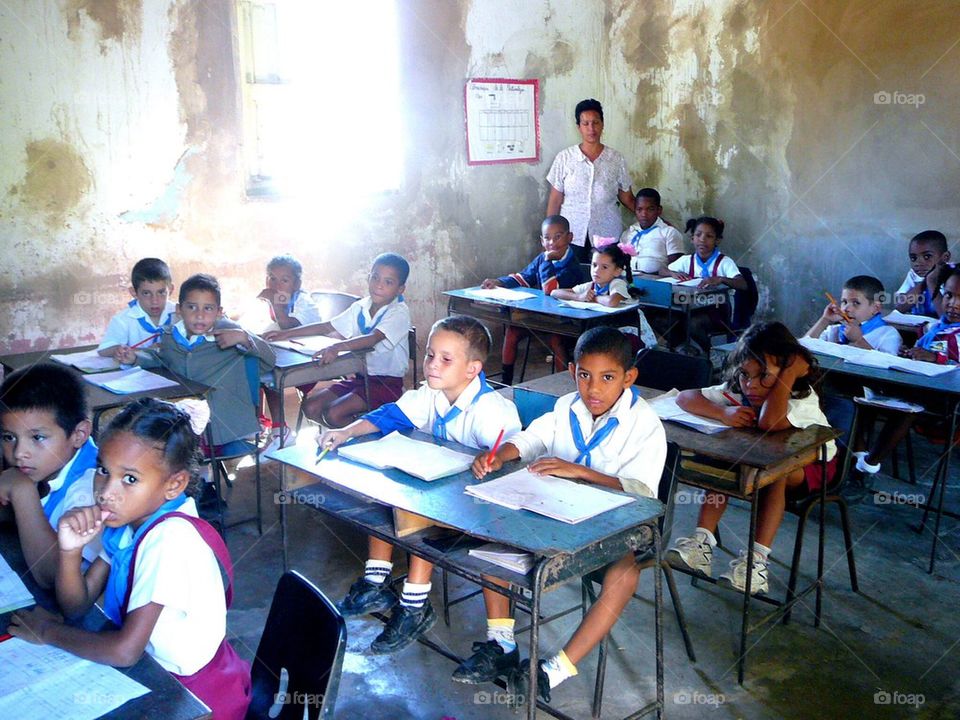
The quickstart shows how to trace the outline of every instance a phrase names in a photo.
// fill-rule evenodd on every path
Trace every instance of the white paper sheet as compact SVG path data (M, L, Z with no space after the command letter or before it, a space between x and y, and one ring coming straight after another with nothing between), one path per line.
M534 296L533 294L514 289L499 287L486 289L477 287L475 288L467 288L464 292L481 299L496 300L506 302L518 302L527 300Z
M474 457L439 445L410 438L396 431L378 440L370 442L344 445L338 448L337 452L341 456L378 469L393 467L427 481L431 481L467 470L472 464Z
M76 368L82 372L94 373L119 369L119 364L117 360L111 357L100 356L95 349L88 351L62 354L52 354L50 357L53 361Z
M292 351L311 356L335 343L341 341L327 336L306 336L296 338L291 340L273 341L270 343L276 347L284 348Z
M604 313L614 313L622 311L625 309L637 307L637 303L623 303L616 307L609 307L599 303L567 300L560 300L562 304L573 308Z
M715 420L690 413L680 408L676 401L679 392L675 389L648 401L648 405L655 411L660 419L677 423L706 434L714 434L729 429L727 425Z
M9 565L4 558L0 555L0 613L5 613L35 604L34 598L18 575Z
M117 394L129 394L141 392L146 392L167 387L174 387L179 384L175 381L161 376L138 367L128 369L103 373L85 377L85 381Z
M936 322L936 318L919 315L910 315L894 310L883 318L886 322L894 324L920 327L932 322Z
M0 676L0 718L17 718L21 720L94 720L133 699L150 692L148 688L129 678L114 668L85 660L52 646L31 644L17 638L0 643L0 667L4 668Z
M533 555L509 546L497 543L487 543L477 548L469 549L468 554L491 563L522 574L526 574L533 567L534 561Z
M936 377L956 370L957 365L941 365L892 355L887 353L828 342L818 339L803 337L798 341L813 352L829 355L840 358L849 363L872 368L896 370L913 374L917 374L929 377Z

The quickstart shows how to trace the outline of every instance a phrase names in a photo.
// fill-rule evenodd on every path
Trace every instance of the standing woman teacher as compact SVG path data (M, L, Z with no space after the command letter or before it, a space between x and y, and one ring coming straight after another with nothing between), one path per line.
M633 213L635 201L624 157L617 151L600 143L603 127L603 111L601 103L593 98L578 102L575 109L575 118L582 140L580 144L566 148L557 155L546 178L551 186L546 215L562 214L570 223L574 249L580 262L590 262L590 237L619 237L623 230L621 211L617 206L617 200Z

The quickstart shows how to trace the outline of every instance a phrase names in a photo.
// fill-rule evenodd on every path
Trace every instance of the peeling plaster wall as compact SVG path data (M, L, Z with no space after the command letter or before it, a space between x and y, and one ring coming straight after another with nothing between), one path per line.
M177 280L201 269L221 276L228 312L258 292L267 257L288 250L305 260L308 285L362 292L371 257L384 250L399 250L412 261L408 295L421 333L446 310L440 291L517 268L533 255L547 192L545 175L557 151L579 140L571 117L575 103L586 96L601 99L606 113L605 141L626 156L634 186L655 185L664 194L667 218L676 223L706 210L727 221L726 252L758 273L764 310L800 331L818 312L823 287L837 289L845 276L868 271L895 288L906 270L906 239L923 228L940 228L954 241L960 219L960 134L952 116L958 104L956 27L960 27L960 4L938 2L738 1L398 0L407 161L402 187L397 192L358 201L348 209L288 201L251 201L244 198L234 41L236 21L230 0L11 0L0 7L0 351L21 351L96 341L111 314L125 301L128 269L139 256L156 255L169 259ZM466 166L461 88L469 76L539 77L541 84L542 161L537 165ZM923 105L876 104L874 94L881 92L923 93ZM327 142L328 125L319 121L309 142Z

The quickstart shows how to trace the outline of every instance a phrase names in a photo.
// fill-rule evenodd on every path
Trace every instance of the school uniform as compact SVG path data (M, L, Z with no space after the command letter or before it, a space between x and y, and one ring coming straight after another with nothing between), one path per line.
M643 230L638 223L632 224L620 237L620 244L630 243L636 250L636 255L631 257L631 269L635 272L654 274L667 265L669 255L682 254L685 248L683 237L679 230L665 222L661 216L649 227Z
M577 260L572 247L568 247L567 251L560 260L549 260L545 252L538 254L521 272L499 277L498 281L502 286L507 288L528 287L542 290L548 296L553 290L561 288L570 288L586 280L587 276L581 265Z
M489 449L493 447L502 428L504 442L521 430L521 425L516 405L492 389L482 372L472 380L451 405L442 390L431 389L425 381L416 389L405 392L398 401L383 406L363 416L384 434L397 430L416 429L431 433L438 441L446 439L478 449Z
M540 457L550 456L585 465L599 472L618 477L624 491L640 496L657 497L662 472L666 457L666 434L658 416L639 395L634 387L625 390L607 413L595 419L576 391L558 399L552 411L534 420L527 429L513 436L510 441L518 450L523 461L530 462Z
M871 345L874 350L894 355L898 354L902 345L902 337L896 329L885 322L885 321L878 313L860 326L867 343ZM843 324L832 324L821 333L819 339L838 344L849 344Z
M300 325L306 325L321 322L320 311L315 302L311 294L301 289L296 291L291 299L287 304L287 315L299 321ZM271 319L276 323L276 317L274 308L272 303L268 304Z
M667 266L669 270L688 274L693 278L704 278L715 277L734 278L741 274L739 268L733 260L720 252L718 247L707 261L701 261L695 253L683 256Z
M802 429L812 425L831 426L821 408L818 395L812 390L805 398L789 398L786 418L793 427ZM700 389L701 394L712 403L725 407L734 405L723 393L738 395L740 390L730 390L725 383ZM820 462L818 457L817 461L803 467L808 489L812 491L818 490L822 483ZM832 440L826 443L827 453L827 482L831 481L836 471L836 442Z
M260 429L254 396L261 375L274 367L276 358L273 348L258 336L245 331L247 338L244 344L222 350L218 347L214 334L189 337L181 320L161 337L159 345L145 353L138 353L138 364L145 368L163 367L186 378L213 388L209 396L213 444L217 446L255 435ZM233 321L222 319L215 323L213 330L243 329Z
M232 574L228 555L212 528L201 521L169 515L176 513L198 519L194 499L182 495L165 503L135 531L129 526L104 529L102 550L99 557L111 567L104 595L103 609L115 624L122 625L126 615L150 603L161 605L162 609L146 645L146 652L214 709L216 718L242 718L250 697L249 665L238 658L226 639L226 615L230 592L225 593L217 555L228 569L228 579Z
M370 409L398 399L403 391L403 379L409 366L409 331L412 325L409 307L400 295L371 316L370 311L372 301L369 295L353 303L343 312L330 320L331 325L342 336L347 339L370 333L378 329L384 336L365 357L371 398L365 398L364 380L360 377L338 383L327 388L339 396L353 393L365 399Z
M94 505L94 490L93 483L97 465L98 449L95 441L89 437L48 484L50 492L40 500L45 516L55 533L58 529L59 521L66 512L74 508ZM92 562L99 552L99 538L83 547L83 558Z
M596 296L619 295L628 302L632 300L626 280L622 277L613 279L607 286L601 286L591 281L573 287L572 291L578 293L584 293L592 286ZM640 324L639 337L644 347L653 347L657 345L656 335L650 326L642 310L638 309ZM622 332L638 337L637 328L633 326L626 326L619 328Z
M960 323L949 323L944 315L940 320L927 331L917 342L916 347L937 353L937 362L941 364L955 363L960 362L960 348L958 348L958 336L960 336Z
M106 332L97 349L102 350L121 345L132 346L162 332L170 327L175 314L176 306L172 301L167 301L163 312L161 316L159 325L155 325L136 299L129 302L127 307L113 316L109 322ZM159 342L159 338L144 343L143 347L148 347Z
M933 295L925 283L922 289L923 295L910 307L910 314L934 317L938 317L939 314L933 300ZM904 281L898 289L896 295L901 296L909 294L924 278L919 275L911 268L906 275ZM954 268L955 264L946 264L950 268ZM930 272L939 272L939 268L935 268Z

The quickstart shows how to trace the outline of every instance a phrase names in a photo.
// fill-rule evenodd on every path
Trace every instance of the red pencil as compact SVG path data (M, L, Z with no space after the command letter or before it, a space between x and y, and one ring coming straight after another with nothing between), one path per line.
M743 405L742 403L736 400L733 396L726 392L722 392L724 398L725 398L735 406L742 407Z
M146 343L159 337L163 333L157 333L150 336L133 345L130 346L130 349L135 349Z
M488 465L492 463L499 448L504 434L505 428L502 428L488 456L487 463Z
M0 642L3 642L12 638L13 636L9 634L0 634Z

